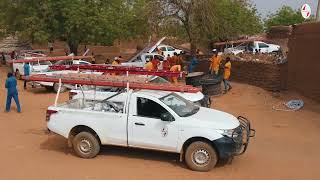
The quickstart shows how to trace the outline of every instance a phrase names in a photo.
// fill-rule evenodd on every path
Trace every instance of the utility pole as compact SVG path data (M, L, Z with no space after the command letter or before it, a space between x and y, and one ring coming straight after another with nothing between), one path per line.
M316 15L316 21L320 21L320 0L318 0L318 3Z

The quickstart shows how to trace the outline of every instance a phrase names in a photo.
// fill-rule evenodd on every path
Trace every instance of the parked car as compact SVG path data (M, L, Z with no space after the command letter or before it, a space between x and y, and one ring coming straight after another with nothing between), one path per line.
M50 65L52 65L53 64L49 61L39 61L37 62L31 62L30 65L30 73L33 74L40 73L48 71ZM13 72L15 72L17 78L20 79L21 75L24 75L24 68L23 68L25 63L13 63L12 68L13 68ZM27 57L26 59L28 59Z
M250 128L250 123L247 119L240 117L237 118L227 113L207 108L197 106L175 93L163 91L155 91L145 90L135 91L131 90L126 93L120 93L116 96L109 97L101 101L97 101L81 99L74 99L58 105L48 107L46 117L48 131L61 135L66 138L75 151L76 155L82 158L93 158L99 154L102 145L112 145L128 147L148 149L171 152L180 154L180 161L184 160L189 168L196 171L208 171L215 167L218 161L232 158L245 152L249 142L249 138L255 135L254 130Z
M140 55L140 56L135 59L133 59L127 62L121 64L121 65L126 66L145 67L144 66L146 63L147 59L150 60L155 59L153 58L157 58L161 63L165 60L167 59L163 56L156 53L144 53Z
M76 60L68 61L60 60L62 61L58 61L53 65L91 65L91 63L83 60Z
M258 52L265 53L274 53L279 52L281 48L280 47L279 45L272 44L268 44L264 42L260 41L253 41L249 42L244 42L240 44L236 45L232 44L226 44L224 49L224 53L228 53L236 55L244 52L247 51L254 53Z
M174 57L174 53L178 54L178 55L183 53L183 50L177 49L174 48L174 47L166 45L160 44L162 45L160 45L156 48L159 48L163 53L164 57L168 57L169 54L171 58L173 55ZM152 52L155 53L157 53L155 48Z
M253 42L249 44L249 48L248 50L253 52L253 53L257 52L266 53L275 53L279 51L280 51L280 46L278 45L272 44L268 44L264 42L260 41L253 41Z

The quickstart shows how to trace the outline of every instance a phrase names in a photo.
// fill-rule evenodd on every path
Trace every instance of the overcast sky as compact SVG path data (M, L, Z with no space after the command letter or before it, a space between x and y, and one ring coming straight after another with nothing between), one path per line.
M313 12L311 13L314 14L315 14L316 9L318 0L251 0L256 6L258 10L258 11L264 19L270 12L272 13L277 11L277 9L278 9L284 5L288 5L294 8L295 9L300 9L300 8L304 3L308 3L311 7Z

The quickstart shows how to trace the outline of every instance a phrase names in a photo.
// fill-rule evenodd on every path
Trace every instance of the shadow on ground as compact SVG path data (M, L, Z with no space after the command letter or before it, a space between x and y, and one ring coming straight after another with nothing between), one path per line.
M141 159L153 161L166 162L172 164L173 166L180 167L186 169L188 169L184 162L180 162L179 159L179 154L173 153L156 151L140 149L114 146L104 146L106 145L102 146L100 151L99 156L115 156L124 157L132 159ZM70 154L76 156L72 148L68 147L67 140L64 138L57 135L50 135L47 140L46 140L40 144L40 149L44 150L60 152L66 154ZM223 166L229 163L231 161L227 160L222 160L224 161L219 161L217 165L218 168Z

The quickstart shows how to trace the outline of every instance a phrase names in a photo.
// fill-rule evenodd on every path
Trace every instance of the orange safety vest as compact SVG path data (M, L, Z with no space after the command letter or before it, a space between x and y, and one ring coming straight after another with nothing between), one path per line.
M227 80L230 78L231 74L231 62L227 62L225 65L224 70L224 79Z

